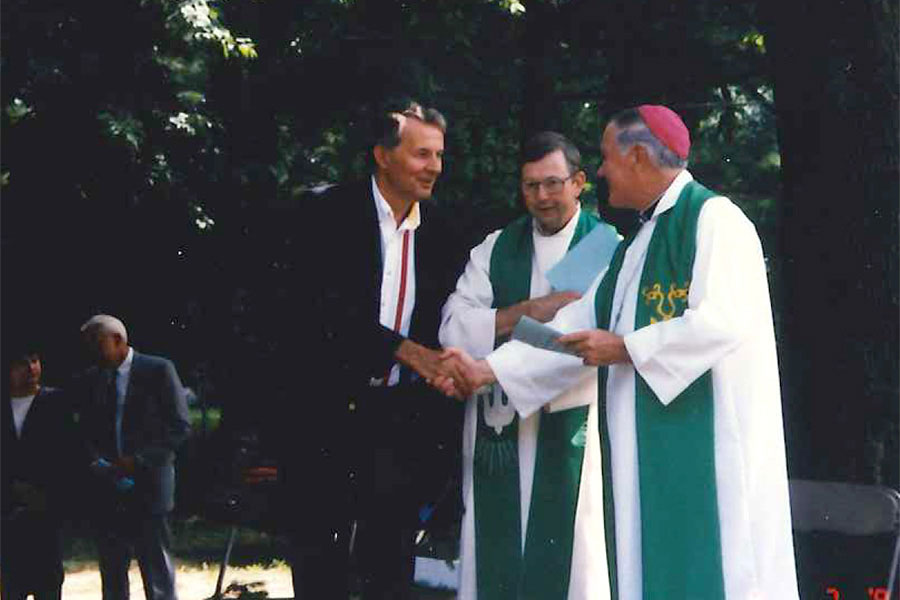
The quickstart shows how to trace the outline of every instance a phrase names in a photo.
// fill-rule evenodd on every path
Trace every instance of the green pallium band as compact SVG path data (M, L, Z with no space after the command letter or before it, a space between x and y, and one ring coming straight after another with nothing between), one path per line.
M636 374L635 402L639 473L643 598L650 600L659 598L700 600L725 598L715 473L714 409L711 376L707 371L667 406L663 405L640 375ZM687 297L670 302L665 313L660 312L659 302L642 296L658 285L661 290L685 290L691 281L696 245L697 222L703 203L715 194L692 181L683 190L674 207L658 216L642 274L635 319L635 330L663 319L680 316L687 306ZM597 295L596 307L599 328L608 329L615 285L630 238L618 250ZM600 368L600 404L605 407L607 368ZM614 550L615 544L608 537L614 530L614 511L607 510L607 545ZM607 433L605 410L601 415L601 437ZM605 485L610 483L609 472L604 472Z

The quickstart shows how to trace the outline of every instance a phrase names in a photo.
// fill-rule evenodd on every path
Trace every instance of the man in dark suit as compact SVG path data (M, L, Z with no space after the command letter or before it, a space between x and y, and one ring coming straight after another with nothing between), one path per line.
M175 472L174 467L175 451L189 434L190 428L184 390L173 363L167 359L135 352L129 345L125 325L118 319L108 315L95 315L80 328L84 338L93 355L95 365L86 373L80 411L81 423L95 476L98 546L104 600L128 599L128 569L133 549L139 564L147 600L172 600L176 599L174 566L169 551L171 536L167 518L174 505Z
M292 561L296 598L347 599L347 555L353 517L358 523L353 537L364 599L408 598L413 572L413 549L418 505L433 484L455 474L451 465L462 416L458 406L429 389L425 382L443 369L436 347L441 305L452 289L464 257L447 224L427 202L442 168L446 122L439 112L411 103L401 110L382 115L372 150L375 165L373 176L359 183L336 186L303 207L302 241L298 256L303 276L291 303L294 347L283 353L292 386L302 382L310 409L291 422L291 446L285 451L285 474L296 555ZM434 449L443 443L443 453Z
M23 600L32 592L36 600L60 599L64 574L62 562L60 533L63 504L62 499L67 491L67 474L71 472L69 459L74 453L72 412L61 391L41 385L42 365L39 353L30 345L4 345L4 360L7 366L8 381L3 393L0 459L0 476L2 480L2 548L0 552L0 594L4 600Z

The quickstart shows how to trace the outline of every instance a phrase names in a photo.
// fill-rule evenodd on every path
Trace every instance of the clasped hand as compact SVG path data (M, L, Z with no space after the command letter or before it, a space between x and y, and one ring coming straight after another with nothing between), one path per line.
M448 348L439 353L433 351L431 368L426 378L429 384L446 395L462 400L466 398L482 387L496 381L496 377L487 361L474 359L461 348ZM585 365L596 366L631 362L623 338L611 332L599 329L591 329L567 334L559 337L557 341L581 357Z
M448 348L441 352L437 375L429 379L428 383L446 395L452 397L463 400L480 388L495 381L494 375L486 361L476 361L462 349L456 348Z

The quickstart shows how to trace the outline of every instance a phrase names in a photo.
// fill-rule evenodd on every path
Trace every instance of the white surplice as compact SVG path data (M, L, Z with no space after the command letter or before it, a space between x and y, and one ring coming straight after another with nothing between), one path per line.
M694 265L686 312L682 316L634 330L638 289L649 243L658 216L673 205L692 176L685 170L675 179L659 201L652 219L644 224L627 251L616 283L609 328L623 337L633 364L615 364L609 368L606 391L616 523L616 551L619 600L642 599L639 475L635 421L635 370L640 373L663 404L668 404L699 376L711 369L714 404L715 467L725 590L727 599L796 599L798 595L793 549L777 357L766 270L761 245L754 226L736 206L724 197L713 197L704 204L699 217ZM513 340L486 358L520 416L528 416L580 381L591 369L570 357L539 350ZM595 298L599 277L582 299L560 310L550 325L564 333L596 328Z
M576 513L568 598L572 600L603 600L610 598L603 527L602 469L599 439L595 436L588 436L583 462ZM491 309L493 294L490 278L490 260L494 245L501 231L488 234L483 242L471 250L470 258L454 292L444 306L439 337L442 346L463 348L474 357L483 358L495 348L495 309ZM477 596L474 520L473 463L477 421L477 402L471 397L466 403L463 445L463 476L462 489L465 512L463 518L460 545L460 576L458 597L462 600L474 600ZM544 274L567 253L580 213L580 208L564 228L552 236L545 236L533 230L533 251L530 298L539 297L552 291ZM521 522L521 542L524 549L533 480L540 413L532 410L528 415L520 414L518 437ZM552 411L588 405L588 431L595 431L598 425L596 372L589 372L547 408Z

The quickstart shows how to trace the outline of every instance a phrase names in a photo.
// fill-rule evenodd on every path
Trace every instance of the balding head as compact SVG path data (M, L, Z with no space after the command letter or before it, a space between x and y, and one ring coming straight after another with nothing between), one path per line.
M96 363L103 367L116 367L124 360L128 352L128 344L127 331L123 322L114 316L103 314L98 314L87 320L80 328L83 338L93 356Z
M81 334L88 334L95 331L107 334L112 334L120 336L123 341L127 343L127 331L123 322L114 316L103 314L96 314L89 319L80 327Z

